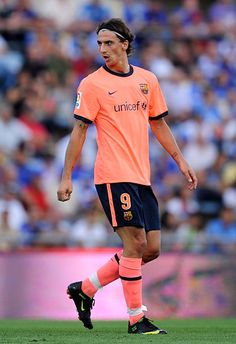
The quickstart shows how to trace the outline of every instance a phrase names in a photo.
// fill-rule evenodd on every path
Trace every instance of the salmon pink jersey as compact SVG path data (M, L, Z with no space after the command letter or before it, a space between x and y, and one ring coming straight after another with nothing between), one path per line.
M168 113L166 104L156 76L152 73L139 67L131 66L129 73L121 74L114 72L103 66L93 73L83 79L78 88L77 97L74 113L75 119L81 119L88 123L94 122L97 130L97 138L98 150L95 164L94 175L94 180L95 184L126 182L130 182L145 185L150 185L149 139L148 132L149 120L154 120L163 117Z

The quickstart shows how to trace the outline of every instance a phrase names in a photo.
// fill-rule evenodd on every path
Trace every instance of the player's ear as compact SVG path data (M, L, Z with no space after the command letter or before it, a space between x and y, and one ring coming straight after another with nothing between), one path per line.
M126 51L128 48L129 44L128 40L126 40L122 43L123 49L124 50Z

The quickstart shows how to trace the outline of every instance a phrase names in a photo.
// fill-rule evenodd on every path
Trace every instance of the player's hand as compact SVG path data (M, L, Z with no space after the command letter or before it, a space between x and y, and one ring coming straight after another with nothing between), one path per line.
M185 177L188 183L188 188L189 190L193 190L197 188L198 181L195 172L193 170L186 161L183 161L179 163L179 168L182 173Z
M71 196L73 188L72 187L72 181L70 180L62 180L59 186L57 193L57 197L59 201L64 202L69 200Z

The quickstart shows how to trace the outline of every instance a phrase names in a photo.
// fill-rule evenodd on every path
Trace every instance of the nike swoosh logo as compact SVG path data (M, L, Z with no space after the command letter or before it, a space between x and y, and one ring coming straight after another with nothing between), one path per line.
M110 95L111 95L117 92L117 89L116 91L110 92L107 93Z
M85 309L83 305L83 299L81 302L81 311L85 311Z

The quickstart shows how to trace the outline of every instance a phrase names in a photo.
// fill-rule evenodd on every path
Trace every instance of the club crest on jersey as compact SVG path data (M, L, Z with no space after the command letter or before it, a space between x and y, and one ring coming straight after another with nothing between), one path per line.
M75 104L76 109L79 109L80 107L81 100L82 96L82 92L78 92L77 94L76 105Z
M132 212L131 211L128 211L124 212L124 219L127 221L131 221L133 218Z
M140 89L141 90L143 94L148 94L149 89L148 88L148 84L141 83L140 85L139 83Z

